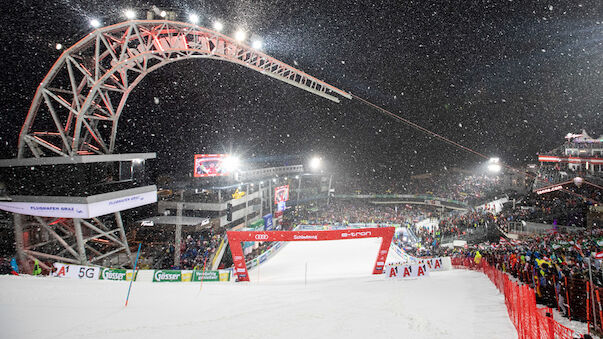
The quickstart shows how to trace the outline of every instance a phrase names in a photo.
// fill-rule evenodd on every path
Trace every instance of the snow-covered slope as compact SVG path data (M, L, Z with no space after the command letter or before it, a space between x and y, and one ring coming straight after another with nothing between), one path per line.
M517 334L508 317L502 296L482 273L467 271L435 272L423 280L393 281L371 274L379 245L376 239L324 242L292 242L258 269L251 271L252 283L205 283L201 291L198 283L164 283L134 282L129 307L123 306L128 287L128 282L102 281L83 281L43 277L0 276L0 321L3 338L167 338L356 338L516 338ZM308 265L308 284L303 284L306 261Z

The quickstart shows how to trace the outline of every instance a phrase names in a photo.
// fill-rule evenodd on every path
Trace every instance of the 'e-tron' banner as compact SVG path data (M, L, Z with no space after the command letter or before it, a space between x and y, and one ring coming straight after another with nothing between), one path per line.
M331 230L317 231L319 230L297 231L228 231L227 235L237 276L239 281L249 281L249 277L241 244L242 241L304 241L313 241L336 240L354 239L380 237L382 241L373 272L373 274L381 274L383 270L393 236L395 232L395 227L384 227L382 228L372 228Z

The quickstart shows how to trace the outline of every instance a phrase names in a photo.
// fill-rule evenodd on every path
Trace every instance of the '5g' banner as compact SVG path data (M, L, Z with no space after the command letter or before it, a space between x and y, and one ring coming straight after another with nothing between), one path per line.
M54 263L55 270L51 276L58 277L77 279L99 279L100 269L99 267L93 267L76 265L70 264Z

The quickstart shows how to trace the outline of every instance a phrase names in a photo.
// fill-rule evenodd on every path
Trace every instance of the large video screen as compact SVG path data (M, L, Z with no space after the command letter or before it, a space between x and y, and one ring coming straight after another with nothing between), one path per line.
M274 195L275 199L275 204L277 204L281 202L284 202L289 200L289 185L285 185L283 186L277 187L276 186Z
M225 158L229 155L225 154L196 154L194 158L194 177L206 177L225 176L229 174L223 163Z

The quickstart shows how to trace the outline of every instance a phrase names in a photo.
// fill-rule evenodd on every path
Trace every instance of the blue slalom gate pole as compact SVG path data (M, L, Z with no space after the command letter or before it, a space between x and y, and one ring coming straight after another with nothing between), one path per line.
M135 262L134 271L133 269L132 277L130 283L126 300L125 305L127 308L130 293L132 284L135 278L136 274L137 264L141 248L141 244L140 242L138 249L136 258Z

